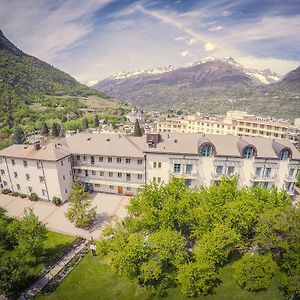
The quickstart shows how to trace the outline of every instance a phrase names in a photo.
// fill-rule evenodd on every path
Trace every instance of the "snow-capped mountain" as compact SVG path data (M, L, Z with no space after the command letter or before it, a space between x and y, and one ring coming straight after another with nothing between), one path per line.
M230 64L240 69L255 80L258 80L258 84L267 84L274 83L280 80L282 77L281 75L268 69L263 70L259 70L252 68L248 68L242 65L236 61L231 57L217 58L213 56L209 56L196 61L190 64L189 66L193 66L213 61L222 61L222 62Z

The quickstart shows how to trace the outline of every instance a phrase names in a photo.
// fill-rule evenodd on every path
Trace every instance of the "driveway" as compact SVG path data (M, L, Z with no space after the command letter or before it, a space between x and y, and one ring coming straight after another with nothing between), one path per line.
M17 218L21 217L24 213L24 209L30 207L43 223L51 230L69 235L80 236L87 238L92 237L96 239L100 236L103 228L115 217L123 218L127 215L126 207L131 197L108 194L98 193L94 193L90 195L92 202L92 207L96 206L97 216L94 226L90 230L86 230L77 228L65 217L65 213L69 207L69 203L66 203L61 206L56 206L50 202L42 201L31 201L26 198L14 197L10 195L6 195L0 194L0 206L7 210L7 214L12 217Z

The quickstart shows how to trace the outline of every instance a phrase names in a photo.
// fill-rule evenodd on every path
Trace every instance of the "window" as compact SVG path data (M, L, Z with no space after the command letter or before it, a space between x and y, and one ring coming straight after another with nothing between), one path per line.
M227 169L227 175L229 175L229 176L233 174L234 172L234 166L228 166Z
M287 160L289 156L290 152L289 154L289 150L285 149L281 151L279 157L280 160Z
M112 163L112 157L108 157L108 163Z
M153 162L153 168L156 168L157 166L157 162Z
M3 181L3 185L6 186L7 186L7 182L5 181Z
M4 170L0 170L1 171L1 175L5 175L5 171Z
M131 162L130 158L126 158L126 164L130 164L130 160Z
M243 158L248 159L253 158L254 154L254 148L252 147L246 147L245 149L244 147L243 154Z
M142 178L142 174L138 174L137 177L137 179L141 180Z
M212 156L213 152L213 147L211 145L207 144L203 145L199 150L199 155L202 156L208 157Z
M95 176L96 175L96 171L94 170L92 170L92 175Z
M122 160L119 156L117 159L117 163L121 163L122 161Z
M16 185L17 189L17 190L21 190L21 188L19 184Z
M187 164L186 167L186 174L191 174L193 169L193 165L189 164Z
M289 176L293 176L294 174L294 170L296 170L292 168L292 169L289 170Z
M94 156L91 156L91 164L95 164L95 160Z
M81 171L83 170L79 169L77 171L78 174L81 174Z
M191 187L192 181L191 179L186 179L185 182L186 187Z
M267 178L269 178L271 173L271 168L266 168L265 171L264 176Z
M112 189L114 188L113 185L110 185L109 188Z
M174 166L174 171L175 173L179 173L181 168L181 164L175 163Z
M268 182L262 182L261 187L264 188L268 188Z
M11 159L12 166L13 165L15 165L15 159Z
M33 190L32 187L28 187L29 194L30 192L31 194Z
M66 188L65 191L66 195L68 192L68 190Z
M30 180L30 175L28 174L24 175L26 176L26 180Z
M118 173L117 176L119 178L123 177L122 176L122 173Z
M64 165L64 161L62 159L61 161L61 165L63 166Z
M25 167L29 166L28 165L27 161L23 161L23 166Z
M64 174L63 176L63 180L65 180L66 179Z
M131 174L127 173L126 176L126 181L130 181L131 179Z
M108 175L109 177L113 177L113 172L109 172Z
M14 177L17 178L18 176L17 172L14 172Z
M157 177L157 182L160 183L161 183L161 177Z
M99 162L103 162L103 157L99 157Z
M83 159L84 160L88 159L87 158L84 154Z
M88 177L89 173L88 175L88 170L85 170L85 176Z
M254 187L258 186L259 184L259 182L255 181L254 181L252 185Z
M104 176L104 171L100 171L100 176Z
M43 196L47 196L47 194L46 190L42 189L42 194Z
M95 184L93 185L97 188L100 188L100 184Z
M76 161L77 159L79 162L80 158L80 155L77 155L76 157Z
M157 164L158 168L161 168L162 165L161 162L158 162Z
M41 169L42 166L40 161L38 161L37 164L37 169Z
M261 172L262 167L261 169L261 167L256 167L255 172L255 174L257 177L260 176Z
M138 165L140 165L144 162L143 161L142 159L138 159L137 162Z
M223 171L223 166L217 166L216 169L216 173L217 175L221 175Z
M128 191L131 191L131 187L126 187L127 192Z
M44 181L44 177L43 176L39 176L39 179L42 184Z

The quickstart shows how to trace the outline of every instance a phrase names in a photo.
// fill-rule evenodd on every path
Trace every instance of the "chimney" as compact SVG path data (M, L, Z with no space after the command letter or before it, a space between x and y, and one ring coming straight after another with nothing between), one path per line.
M40 141L34 143L34 148L35 150L39 150L41 148Z
M146 141L149 147L153 147L155 148L157 144L161 142L162 140L160 133L147 133L146 136Z

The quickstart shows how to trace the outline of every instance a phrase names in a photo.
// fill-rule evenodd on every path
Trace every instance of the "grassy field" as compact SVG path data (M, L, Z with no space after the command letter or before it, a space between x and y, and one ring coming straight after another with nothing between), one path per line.
M62 299L66 300L70 299L74 300L78 299L101 300L157 300L162 298L158 297L154 297L145 291L140 289L136 285L121 277L114 274L109 264L107 258L99 257L92 257L89 253L69 275L51 295L41 295L35 298L39 300L58 300ZM232 278L233 268L233 263L226 266L221 272L221 278L222 282L215 290L215 294L205 297L200 297L196 299L211 300L225 300L229 299L250 300L274 300L285 299L276 286L277 278L275 277L270 288L266 291L256 293L252 293L242 289L238 286ZM192 299L181 295L179 289L170 289L165 300L185 300Z

